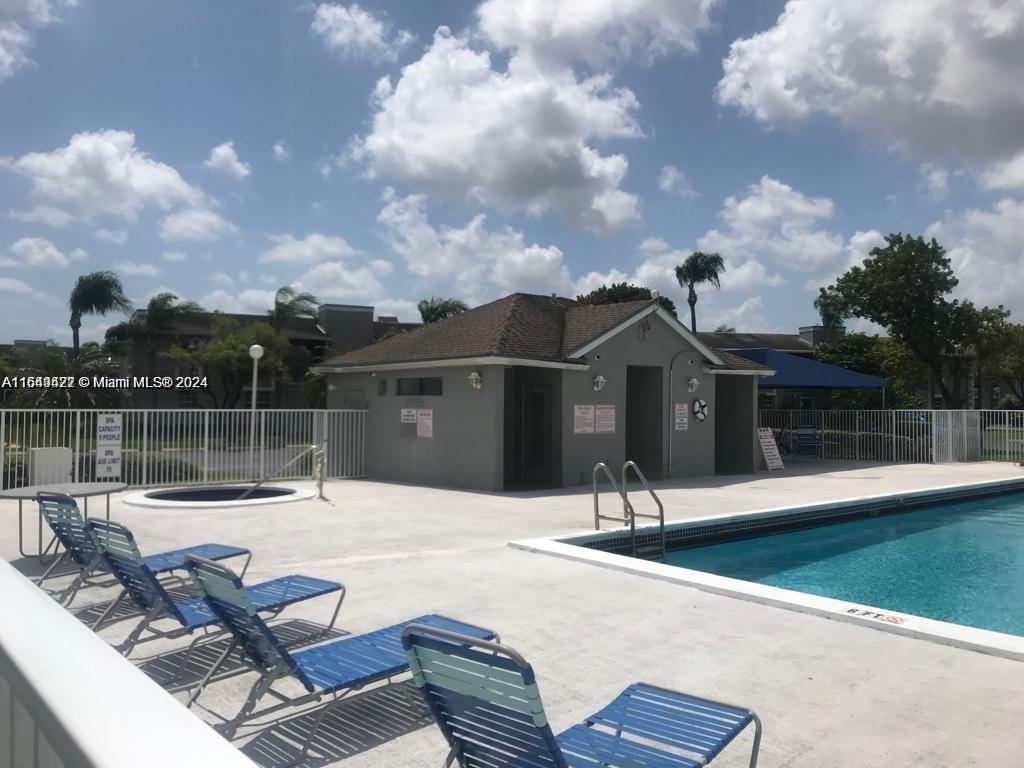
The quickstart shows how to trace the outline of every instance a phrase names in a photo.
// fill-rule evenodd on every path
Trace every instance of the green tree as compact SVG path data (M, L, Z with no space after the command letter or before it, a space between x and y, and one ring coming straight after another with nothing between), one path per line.
M1004 397L1013 397L1017 403L1024 402L1024 324L1007 324L997 336L993 343L994 348L992 353L986 361L983 371L986 375L1004 381L1010 392Z
M255 323L240 329L237 322L227 316L217 316L214 321L213 334L208 338L185 347L174 345L164 355L186 370L202 370L208 379L207 394L215 408L232 408L236 406L246 385L251 382L252 364L248 349L254 344L260 344L265 350L259 364L260 375L283 375L286 371L290 345L286 337L266 323Z
M688 256L682 264L678 265L675 269L676 278L680 286L687 288L688 293L687 302L690 308L691 322L691 331L696 333L696 320L695 307L698 299L696 291L697 286L708 284L712 285L716 288L720 288L720 274L725 271L724 259L717 253L709 253L698 251Z
M901 342L862 333L853 333L836 338L833 342L818 344L815 350L815 359L821 362L885 379L885 406L895 408L916 408L921 404L918 392L927 383L926 371ZM832 393L833 408L848 409L882 408L883 399L882 392L875 390L837 390Z
M736 333L736 327L726 324L721 324L715 328L715 332L720 333Z
M69 324L72 330L74 355L79 355L80 343L79 338L82 316L87 314L104 316L109 312L116 310L128 314L132 309L131 303L125 294L120 279L111 271L98 271L79 276L69 297L70 319Z
M963 407L962 385L969 366L992 351L987 341L1009 314L1001 308L978 308L971 302L952 299L951 293L958 283L945 250L937 241L891 233L886 238L886 246L873 248L863 265L852 267L831 285L821 289L815 304L824 318L827 314L839 319L858 317L869 320L888 329L890 337L904 344L914 357L932 373L948 408Z
M279 331L292 319L302 317L317 318L319 302L316 296L307 292L299 292L288 285L279 289L276 293L273 307L268 311L269 323L273 328Z
M71 377L77 382L80 377L113 376L117 376L117 367L105 350L95 343L85 343L75 355L69 355L54 344L32 351L31 355L16 361L18 376ZM114 408L122 406L122 393L119 389L84 387L77 385L69 388L43 387L18 390L5 403L17 408L48 409Z
M467 311L469 307L466 303L456 298L430 297L419 302L417 306L424 324L440 321Z
M587 294L577 296L575 301L587 305L598 305L648 300L652 299L652 292L650 288L622 282L609 285L603 285ZM673 301L667 297L659 296L659 304L676 316L676 308Z

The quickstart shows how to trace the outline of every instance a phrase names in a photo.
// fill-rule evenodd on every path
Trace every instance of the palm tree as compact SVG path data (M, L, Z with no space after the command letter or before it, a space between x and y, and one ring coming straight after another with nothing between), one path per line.
M86 314L105 316L109 311L117 310L127 314L132 310L132 304L125 295L120 279L111 271L98 271L79 276L69 298L69 307L71 312L69 324L73 335L73 353L77 358L80 348L79 334L82 316Z
M692 332L696 333L696 323L695 306L697 302L696 286L704 284L711 284L720 289L720 273L725 271L724 259L717 253L709 253L698 251L688 256L682 264L676 267L675 272L679 285L688 289L688 303L690 308Z
M173 330L178 320L190 313L204 312L203 308L197 303L192 301L180 301L177 295L171 292L163 292L151 298L147 305L144 315L134 317L130 320L116 325L108 329L105 336L107 350L123 355L126 343L134 343L136 339L141 339L148 353L149 359L149 372L155 375L155 342L158 335L167 333Z
M431 297L420 301L417 306L424 324L440 321L462 313L468 310L468 304L456 298Z
M307 292L299 292L288 285L279 289L276 293L273 308L268 310L269 322L274 329L281 330L288 320L300 317L316 317L320 301L312 294Z
M91 341L82 347L79 354L69 356L59 347L48 345L24 360L19 366L20 375L42 377L69 377L77 381L80 377L117 376L117 365L111 361L106 351ZM122 392L118 389L75 386L68 388L51 387L19 390L6 403L17 408L47 409L114 408L122 406Z

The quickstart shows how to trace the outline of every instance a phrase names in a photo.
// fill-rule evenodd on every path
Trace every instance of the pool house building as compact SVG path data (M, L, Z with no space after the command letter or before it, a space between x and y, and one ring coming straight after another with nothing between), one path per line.
M756 440L758 378L774 373L761 364L706 346L656 299L594 306L559 297L516 293L446 319L329 359L314 369L328 377L328 407L366 409L366 474L374 479L495 491L577 485L589 482L596 462L606 462L616 473L626 459L635 461L649 478L656 479L754 472L760 461Z

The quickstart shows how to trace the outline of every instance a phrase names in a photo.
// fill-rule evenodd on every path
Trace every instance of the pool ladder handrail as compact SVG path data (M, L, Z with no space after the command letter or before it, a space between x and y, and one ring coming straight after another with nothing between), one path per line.
M659 544L643 551L660 551L661 557L665 558L666 542L664 520L664 508L662 502L650 486L645 476L635 462L627 461L622 465L621 486L617 484L607 465L603 462L596 463L592 472L595 530L600 530L600 520L607 520L616 522L629 526L632 557L639 556L636 537L636 517L659 520ZM628 469L633 470L644 487L654 500L658 509L658 514L637 513L628 498ZM623 517L601 514L599 504L599 490L598 485L599 473L603 473L615 491L623 501Z

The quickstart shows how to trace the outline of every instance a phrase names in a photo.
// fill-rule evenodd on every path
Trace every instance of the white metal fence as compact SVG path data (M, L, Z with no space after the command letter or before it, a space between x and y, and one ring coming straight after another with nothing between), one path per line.
M327 444L326 476L336 478L362 477L365 472L365 410L256 410L255 417L247 410L150 410L132 409L38 410L0 409L0 489L31 485L33 448L67 448L72 454L71 481L81 482L97 480L96 461L97 420L100 414L122 414L121 480L131 487L207 483L256 479L271 475L283 480L313 476L315 457L309 452L280 474L276 472L313 444Z
M978 461L1024 461L1024 411L986 410L760 410L760 426L771 428L783 453L795 451L800 428L814 428L818 443L818 455L824 459L861 460L897 463L948 463Z

